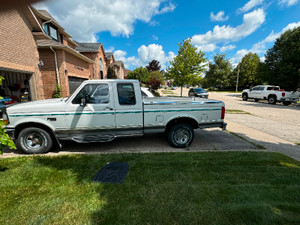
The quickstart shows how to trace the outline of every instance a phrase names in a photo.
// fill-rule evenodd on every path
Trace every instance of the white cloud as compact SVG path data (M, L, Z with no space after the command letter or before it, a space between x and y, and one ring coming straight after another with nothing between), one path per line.
M265 19L265 13L263 9L258 9L254 11L244 15L243 18L243 24L240 25L236 27L231 27L230 25L226 26L225 25L220 27L218 25L214 27L213 31L208 31L207 33L198 35L194 35L192 38L192 42L191 43L195 45L197 48L201 48L203 49L205 45L209 45L213 44L222 43L233 41L237 41L244 37L245 37L251 34L255 31L264 23Z
M266 52L267 48L266 44L275 42L277 38L279 38L281 34L288 30L293 29L300 26L300 20L299 22L291 23L289 24L280 31L281 32L276 33L273 31L263 40L253 45L251 49L248 50L244 49L239 50L232 59L232 63L233 63L237 64L246 54L250 52L254 53L261 54ZM264 60L264 57L262 57L260 58Z
M298 3L300 1L298 0L279 0L278 4L282 6L286 6L289 7L294 5Z
M38 3L33 6L39 9L46 8L65 29L69 33L72 35L75 40L82 41L95 41L97 38L95 34L104 31L109 31L114 36L121 35L128 37L134 33L134 25L136 21L142 21L150 24L151 19L156 15L174 11L176 7L170 0L151 0L153 1L144 0L83 0L53 0L43 3Z
M232 50L236 48L236 46L234 45L224 45L226 46L222 46L220 49L220 52L224 52Z
M224 11L219 11L215 16L213 12L211 12L210 17L211 21L224 21L228 20L229 17L228 16L224 17L225 14Z
M157 36L153 35L152 34L152 37L156 42L159 38Z
M250 1L246 3L243 7L237 10L240 13L244 13L249 11L257 6L262 5L264 1L265 0L250 0ZM284 1L286 0L282 0Z
M196 46L198 50L202 51L203 52L211 52L215 51L218 47L216 44L212 43L211 44L199 45Z
M149 62L155 59L155 60L159 61L162 66L163 69L167 67L169 62L175 57L175 55L172 51L167 54L165 53L162 46L160 45L155 44L151 44L147 46L143 45L138 49L138 57L125 57L127 56L127 52L120 50L115 51L114 54L116 60L120 60L123 61L127 68L133 68L142 66L146 66Z

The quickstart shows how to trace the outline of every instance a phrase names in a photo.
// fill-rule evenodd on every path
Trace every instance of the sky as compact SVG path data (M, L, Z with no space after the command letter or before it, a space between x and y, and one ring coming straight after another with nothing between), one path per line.
M146 65L154 59L159 61L164 69L168 67L170 62L176 55L179 49L178 44L190 37L191 42L196 48L204 53L208 61L212 61L215 54L225 54L234 67L239 63L243 56L250 52L257 53L263 62L267 50L272 47L276 39L287 30L300 26L300 0L234 0L230 1L220 0L203 1L197 0L86 0L50 0L37 3L32 6L38 9L46 9L66 30L74 40L81 42L103 42L104 49L109 52L113 52L116 60L122 60L127 69L133 70L138 67Z

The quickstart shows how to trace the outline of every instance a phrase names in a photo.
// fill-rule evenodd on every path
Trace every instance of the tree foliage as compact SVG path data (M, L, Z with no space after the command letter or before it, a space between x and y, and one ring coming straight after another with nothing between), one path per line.
M232 74L233 79L230 80L230 83L234 83L233 87L234 86L235 86L238 73L239 73L239 87L248 88L262 83L261 75L259 69L260 71L260 64L261 64L259 56L255 53L250 52L244 56L241 61L234 70Z
M166 74L168 78L173 80L173 84L181 87L181 96L182 94L182 86L190 84L196 82L202 79L201 75L204 71L205 66L204 64L206 60L204 59L205 54L203 52L196 50L198 49L191 44L191 39L187 39L180 43L179 46L178 55L170 62L170 66L168 69Z
M230 86L230 78L232 70L232 66L229 60L227 59L225 54L216 54L214 57L214 63L210 62L208 71L206 73L205 77L203 81L203 86L208 87L214 87L222 89L222 88Z
M117 79L117 76L115 71L113 67L114 66L109 66L107 72L107 79Z
M16 149L16 147L14 143L11 138L10 139L8 135L7 135L5 130L4 127L6 124L4 120L2 119L0 119L0 154L4 153L3 152L3 149L7 146L11 149ZM4 79L1 75L0 78L0 85L2 85L2 80L4 80ZM1 99L2 99L1 95L0 98Z
M155 71L159 71L161 70L161 66L159 61L155 60L153 60L146 66L146 70L147 69L149 73Z
M147 84L149 80L149 73L147 69L143 67L140 67L128 73L127 78L128 79L135 79L140 81L140 83L145 84Z
M155 91L164 83L164 78L160 71L154 71L150 73L149 76L148 87L149 85L150 90Z
M270 84L278 85L283 88L289 90L295 90L300 84L300 26L292 30L289 30L282 34L275 42L273 47L266 52L264 65L260 71L264 74L263 79Z

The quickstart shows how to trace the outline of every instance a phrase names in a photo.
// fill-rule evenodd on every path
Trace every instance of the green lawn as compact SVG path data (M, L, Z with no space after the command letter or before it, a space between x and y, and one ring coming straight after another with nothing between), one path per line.
M0 159L0 224L107 224L111 225L158 224L218 225L227 224L264 224L300 224L300 163L279 153L253 152L208 152L206 153L176 153L140 154L84 155L75 155L55 157L44 157L40 156L5 159ZM106 184L90 182L96 172L108 162L113 161L129 162L130 168L129 173L122 184Z

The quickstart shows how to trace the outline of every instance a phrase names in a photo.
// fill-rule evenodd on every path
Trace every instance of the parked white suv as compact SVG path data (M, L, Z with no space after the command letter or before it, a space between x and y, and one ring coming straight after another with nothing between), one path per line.
M279 86L269 85L259 85L249 89L247 89L243 90L242 95L243 100L246 101L249 99L253 99L258 102L260 100L268 100L268 103L272 104L276 104L276 102L281 102L285 105L290 105L292 102L297 103L299 100L299 93L297 92L287 92L282 89L281 90Z

